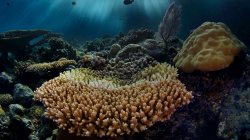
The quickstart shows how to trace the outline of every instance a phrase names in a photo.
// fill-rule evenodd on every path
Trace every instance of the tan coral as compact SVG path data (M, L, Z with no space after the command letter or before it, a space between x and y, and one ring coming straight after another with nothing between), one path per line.
M90 59L92 59L94 58L90 55L86 55L84 56L83 56L82 60L84 61L82 62L87 62L89 58Z
M6 115L4 109L3 111L1 104L0 106L0 117L3 116L5 116Z
M176 66L181 69L185 72L193 72L194 70L209 71L214 71L226 68L234 61L234 57L240 54L245 54L243 53L246 48L244 44L234 36L228 27L224 23L220 23L204 22L201 26L194 30L192 34L184 41L183 47L173 60Z
M26 68L26 72L43 72L48 71L52 69L59 69L68 67L70 65L76 65L76 61L74 60L67 60L66 58L62 58L57 61L52 62L48 63L40 63L31 65Z
M46 108L45 115L54 121L58 123L60 128L67 129L71 133L76 133L77 135L88 136L95 134L100 137L105 135L114 136L126 134L132 134L136 132L144 131L158 121L164 121L170 118L176 109L177 108L189 103L191 98L193 98L192 93L187 91L185 85L180 82L176 77L178 76L177 69L165 63L150 68L135 75L131 81L134 81L129 85L121 86L119 80L115 79L111 80L102 79L94 76L94 71L87 69L80 68L62 73L57 77L45 83L39 88L35 92L34 100L38 100L42 102Z

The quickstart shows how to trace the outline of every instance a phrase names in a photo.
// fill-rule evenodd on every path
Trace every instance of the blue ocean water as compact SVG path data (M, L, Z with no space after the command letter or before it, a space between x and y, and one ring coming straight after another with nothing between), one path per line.
M124 5L122 0L76 0L77 4L72 6L71 2L74 1L64 0L37 0L33 1L27 0L22 0L18 1L14 0L2 0L0 6L0 33L11 30L24 29L22 30L33 29L44 29L51 30L56 33L64 33L63 37L70 36L80 36L87 40L101 37L101 34L108 33L114 36L120 32L126 33L132 29L138 29L142 27L145 29L149 29L157 31L158 26L162 19L169 5L173 1L169 0L135 0L131 5ZM176 5L182 5L182 28L178 37L185 39L189 36L189 31L196 28L206 21L217 22L223 22L231 29L243 22L248 23L250 22L250 18L245 17L249 13L250 5L250 1L246 0L187 0L176 0ZM9 6L4 3L8 2Z

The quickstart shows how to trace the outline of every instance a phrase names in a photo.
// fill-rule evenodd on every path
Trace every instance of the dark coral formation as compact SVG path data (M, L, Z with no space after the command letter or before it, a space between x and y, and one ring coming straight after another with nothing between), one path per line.
M27 59L32 50L32 46L28 43L32 40L38 38L38 37L43 35L48 34L52 31L49 30L38 29L36 30L18 30L8 31L1 34L0 35L0 46L1 44L0 51L1 54L0 59L1 63L0 64L0 70L4 70L5 66L9 66L12 65L8 62L9 54L9 53L13 54L16 60L23 60Z
M108 53L106 52L96 52L96 53L91 55L87 55L83 56L82 60L80 64L80 67L89 68L95 70L103 70L106 65L107 65L109 60L107 59L108 55Z
M54 61L58 60L63 57L63 58L72 59L76 60L76 51L71 45L64 41L63 40L62 38L51 38L49 41L49 42L51 49L49 53L46 55L49 55L49 61ZM42 57L45 58L47 57Z
M58 33L53 33L51 32L42 36L44 37L39 41L31 45L31 47L36 46L40 46L45 43L48 43L49 42L51 38L62 38L60 37L64 34Z
M43 35L48 34L52 31L48 30L38 29L36 30L17 30L4 32L3 34L0 34L0 45L1 43L0 52L2 53L3 57L9 55L6 53L10 52L15 55L16 59L20 60L21 59L23 58L23 60L28 53L25 52L30 51L29 49L31 49L29 43L30 41ZM26 47L27 46L29 47Z
M8 67L13 67L14 63L12 63L16 60L19 61L23 61L28 59L31 57L36 58L40 56L36 54L32 54L34 46L38 46L48 42L51 38L57 38L61 36L63 34L56 33L52 33L50 30L38 29L35 30L16 30L4 32L3 34L0 34L0 46L1 44L0 51L1 54L0 59L1 63L0 64L0 71L5 70L7 66ZM43 38L39 41L33 44L29 44L31 43L29 42L40 37L42 37Z
M132 75L136 74L137 72L142 70L147 67L153 67L159 63L152 58L152 57L145 54L139 50L138 51L134 53L130 53L127 58L121 59L120 57L116 57L110 60L108 65L104 68L104 70L97 71L97 74L100 75L105 78L111 77L115 77L123 80L130 79Z
M109 59L112 58L114 58L121 49L121 46L118 44L113 44L110 49L109 55Z
M97 52L95 56L87 55L83 56L83 59L80 64L81 64L80 67L89 68L95 70L97 69L96 74L102 76L100 77L107 78L114 77L125 80L131 78L131 76L142 70L147 67L152 67L158 64L159 63L152 58L152 57L147 55L145 50L139 50L144 48L138 45L133 45L131 44L130 46L126 47L118 53L116 57L111 59L112 60L108 60L106 55L102 54L104 53Z
M3 110L1 104L0 107L0 133L1 131L0 135L0 139L2 140L3 138L4 140L11 139L12 137L11 133L9 129L10 122L10 118L7 116L6 115L5 111Z
M119 45L124 46L128 45L129 44L135 44L140 42L146 39L152 39L154 35L154 31L153 30L149 30L147 29L143 30L143 28L139 29L137 31L135 30L134 29L129 31L127 36L122 37L119 41Z

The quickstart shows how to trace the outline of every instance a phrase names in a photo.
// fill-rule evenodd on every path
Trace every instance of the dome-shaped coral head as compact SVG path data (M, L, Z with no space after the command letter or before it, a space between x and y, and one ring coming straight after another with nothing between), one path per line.
M73 0L72 5L76 5L77 3L78 2L74 1Z

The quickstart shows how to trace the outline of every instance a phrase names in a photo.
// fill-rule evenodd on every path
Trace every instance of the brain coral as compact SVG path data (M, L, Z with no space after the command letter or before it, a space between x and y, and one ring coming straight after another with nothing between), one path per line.
M185 85L180 82L176 77L178 76L177 69L165 63L164 63L143 71L142 71L133 77L137 80L129 85L121 86L118 79L108 80L93 76L94 71L88 69L80 68L65 72L60 74L60 76L46 82L39 88L35 92L34 100L38 100L42 102L46 108L45 115L49 117L59 124L59 128L68 129L70 133L75 133L82 136L90 136L94 134L101 137L107 135L114 136L126 134L131 134L142 131L153 125L155 122L168 120L170 117L177 108L189 103L191 98L193 98L192 93L187 91Z
M193 72L194 70L209 71L214 71L226 68L234 61L234 57L241 53L239 52L244 52L246 48L244 44L234 36L228 27L224 23L220 23L204 22L201 26L194 30L192 34L185 40L182 48L180 52L176 56L173 61L177 67L181 69L185 72Z

